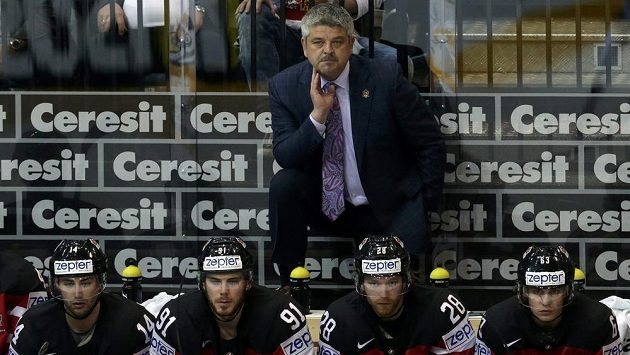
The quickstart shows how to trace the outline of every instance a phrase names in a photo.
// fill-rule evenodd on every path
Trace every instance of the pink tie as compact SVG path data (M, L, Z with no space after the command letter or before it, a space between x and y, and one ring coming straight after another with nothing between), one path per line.
M335 221L343 212L345 207L344 198L344 143L343 126L339 102L335 94L332 107L329 112L326 125L326 135L324 141L322 163L322 211L331 221ZM331 83L329 82L323 87L326 92Z

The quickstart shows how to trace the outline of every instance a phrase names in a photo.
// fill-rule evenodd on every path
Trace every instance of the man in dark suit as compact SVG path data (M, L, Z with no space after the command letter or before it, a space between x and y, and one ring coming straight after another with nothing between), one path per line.
M287 285L289 274L293 267L303 264L307 245L307 225L317 230L361 240L369 233L391 233L400 237L412 254L419 254L427 241L429 229L427 211L436 209L442 193L445 162L445 146L437 122L413 85L404 79L397 63L379 62L351 55L354 40L352 19L346 10L335 5L321 4L310 9L303 19L301 30L303 51L308 60L287 69L270 79L269 92L272 119L274 159L284 168L273 177L270 187L270 226L274 249L272 261L278 264L282 285ZM342 154L340 171L334 169L328 159ZM343 132L332 129L340 118ZM331 140L342 135L342 142Z

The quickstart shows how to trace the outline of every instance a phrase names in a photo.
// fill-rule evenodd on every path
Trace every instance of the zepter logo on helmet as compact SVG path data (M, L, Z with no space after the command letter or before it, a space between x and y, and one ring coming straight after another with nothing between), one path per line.
M101 289L99 293L105 288L107 276L107 257L100 248L97 242L93 239L85 240L64 240L57 245L50 260L50 270L52 282L50 283L51 293L55 298L60 298L62 295L58 287L59 279L63 277L70 278L95 275L100 285Z
M249 253L243 240L238 237L216 237L211 239L203 246L202 251L198 259L198 264L200 272L200 276L199 285L202 286L202 276L208 273L243 271L246 279L252 279L253 262L251 254Z
M410 262L410 257L405 249L402 241L396 236L368 236L359 245L357 254L355 258L355 285L358 293L365 295L365 282L367 277L371 283L376 283L376 280L383 279L396 280L392 277L400 276L402 284L401 293L407 292L411 283L410 270L409 266Z
M568 252L561 246L531 246L525 252L518 268L517 289L518 296L522 305L529 307L528 294L538 293L539 294L546 292L565 296L564 305L568 304L572 301L574 294L573 289L574 265L569 256Z

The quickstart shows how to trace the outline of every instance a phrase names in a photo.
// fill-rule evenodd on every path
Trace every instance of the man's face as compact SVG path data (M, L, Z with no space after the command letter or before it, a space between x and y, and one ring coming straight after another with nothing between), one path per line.
M101 293L103 289L96 275L91 275L89 276L67 277L60 277L56 279L56 287L60 290L66 311L77 318L81 318L89 314L97 301L97 296Z
M547 323L560 319L565 299L568 295L568 290L566 286L551 288L542 288L525 286L524 293L535 319L542 325L555 325Z
M302 46L305 55L316 70L320 73L322 77L329 81L334 80L339 76L344 69L351 55L354 41L354 37L347 34L343 28L337 26L333 27L321 25L311 27L308 38L302 38Z
M390 317L396 314L402 305L403 299L403 289L404 287L401 275L394 275L396 276L383 277L365 276L362 286L368 302L372 307L377 315L382 318Z
M232 318L239 309L244 300L245 291L249 288L248 283L242 272L233 272L229 273L217 273L207 275L204 281L206 293L209 305L215 314L219 319L228 320Z

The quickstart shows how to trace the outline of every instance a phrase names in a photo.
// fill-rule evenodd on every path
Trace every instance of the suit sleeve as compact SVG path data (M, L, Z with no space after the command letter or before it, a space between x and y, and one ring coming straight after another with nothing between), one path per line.
M300 308L295 305L294 301L288 301L279 311L274 322L275 326L271 327L273 333L272 337L279 344L273 353L275 355L314 355L314 346L312 338L306 322L306 318Z
M414 156L416 168L422 180L422 194L426 208L430 211L436 211L441 200L446 162L446 151L444 139L437 122L431 110L415 87L403 77L400 67L396 64L392 70L395 74L395 89L393 93L393 107L398 124L402 133L405 144Z
M318 132L309 118L310 108L296 107L301 104L294 102L288 103L289 98L288 91L296 89L296 83L288 83L287 74L275 77L269 81L269 95L270 109L272 116L273 146L273 154L278 164L284 168L303 169L307 167L315 161L321 160L321 150L324 139ZM298 80L297 75L293 80Z

